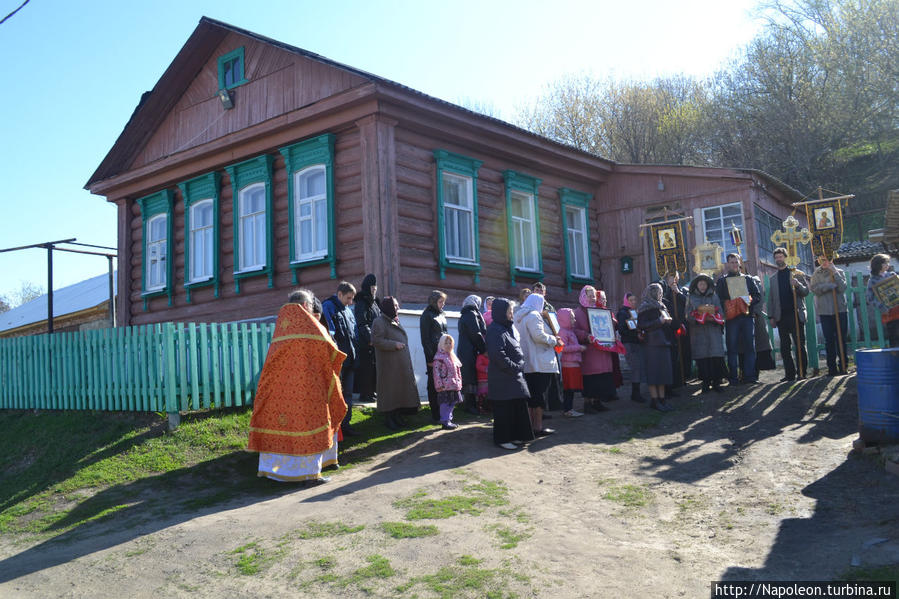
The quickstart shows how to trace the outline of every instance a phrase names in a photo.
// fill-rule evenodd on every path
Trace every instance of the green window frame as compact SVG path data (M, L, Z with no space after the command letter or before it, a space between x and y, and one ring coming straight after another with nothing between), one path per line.
M246 161L225 167L231 181L233 200L233 245L235 292L239 294L241 280L250 277L268 275L268 288L274 288L273 253L273 218L272 173L273 156L264 155ZM261 268L254 268L250 270L240 270L240 243L241 239L240 192L246 188L259 183L264 184L265 194L265 223L264 227L265 241L265 262Z
M218 58L218 65L217 65L219 89L232 89L249 82L245 76L246 63L245 62L245 48L242 46Z
M473 272L475 284L479 282L480 265L478 219L477 182L479 168L484 162L444 150L433 150L436 164L437 226L438 231L439 271L440 279L445 279L446 269L455 269ZM453 231L460 231L459 223L470 223L471 238L468 245L473 259L468 259L447 253L447 226L453 227ZM444 185L444 175L457 181L466 180L470 196L470 206L448 203ZM459 238L451 240L457 242Z
M590 233L589 204L592 199L592 195L567 188L560 188L559 191L564 241L566 277L567 292L571 292L573 284L592 284L593 278L590 244ZM570 245L568 216L566 208L570 206L583 210L584 218L584 239L585 253L586 277L572 273L572 265L573 257Z
M336 221L334 191L334 151L336 135L328 133L284 147L279 150L284 158L287 172L288 190L289 252L290 267L294 286L299 283L298 271L303 268L324 264L330 264L330 278L336 279ZM299 173L316 166L323 166L325 170L327 233L327 255L303 259L298 258L297 201L296 179Z
M544 278L542 255L539 209L539 188L541 179L507 169L503 174L505 182L506 213L510 277L512 286L516 286L516 278L522 278L540 280ZM516 219L513 215L513 195L526 196L530 198L531 222L530 232L534 235L533 241L534 247L535 269L524 269L519 264L523 258L516 249L516 232L517 226ZM522 232L522 249L524 246L524 232Z
M199 287L214 286L214 297L218 298L220 294L219 257L219 242L220 220L219 202L220 174L215 171L183 182L178 185L181 192L185 209L185 235L184 252L185 256L184 281L187 303L191 303L191 291ZM211 200L213 217L212 226L212 274L210 278L203 280L193 280L192 246L193 242L191 237L192 209L196 204L207 200Z
M149 298L168 295L168 306L173 305L173 227L172 220L173 192L169 188L137 200L142 216L142 294L144 311L149 311ZM148 289L149 280L148 271L150 265L147 241L149 237L149 225L154 218L162 215L166 216L166 237L165 246L166 250L165 265L165 282L163 286L156 288Z

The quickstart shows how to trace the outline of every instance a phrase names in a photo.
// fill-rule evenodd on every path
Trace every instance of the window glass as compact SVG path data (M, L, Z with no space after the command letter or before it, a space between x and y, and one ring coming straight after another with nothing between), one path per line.
M265 231L266 222L265 205L265 184L256 184L245 188L240 191L240 217L239 236L240 256L239 269L243 270L265 266L265 244L266 240Z
M213 274L213 203L211 199L198 202L191 207L190 224L191 228L190 235L190 252L191 260L190 281L208 280Z
M444 197L444 228L445 254L447 258L463 261L474 261L474 229L472 205L472 178L447 173L443 173Z
M321 258L328 254L328 220L326 178L326 171L324 165L319 165L297 172L295 176L297 193L294 218L295 252L294 260L304 260Z
M167 237L167 215L160 215L151 218L148 224L147 257L147 288L152 290L165 287L166 281Z
M536 232L534 220L532 216L533 196L512 191L510 195L510 206L513 231L513 237L515 248L515 267L522 270L536 271L538 267L536 251Z
M569 252L569 266L571 275L585 278L588 277L586 255L587 251L586 236L586 222L584 209L568 206L566 210L567 240Z
M738 203L722 206L712 207L703 209L703 222L706 239L709 243L717 243L723 248L725 255L736 252L736 247L733 243L729 232L734 224L742 233L743 225L742 206ZM741 252L745 257L745 252L741 248ZM745 238L745 231L743 237Z
M242 71L242 64L240 58L238 57L227 61L224 64L224 83L226 88L235 84L243 78Z

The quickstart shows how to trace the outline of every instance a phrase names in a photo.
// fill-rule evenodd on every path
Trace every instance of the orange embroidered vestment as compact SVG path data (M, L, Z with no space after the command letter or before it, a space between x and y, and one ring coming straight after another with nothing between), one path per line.
M339 351L325 328L298 304L287 304L279 311L274 334L259 380L251 418L248 448L253 451L299 456L315 454L329 449L347 409L340 384L339 373L346 354Z

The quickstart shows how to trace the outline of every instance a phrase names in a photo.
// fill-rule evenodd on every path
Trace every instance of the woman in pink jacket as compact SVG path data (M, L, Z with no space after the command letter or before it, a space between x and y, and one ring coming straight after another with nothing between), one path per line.
M617 399L616 389L613 374L612 353L600 349L589 340L591 335L587 309L597 307L605 307L604 297L602 302L598 301L599 295L594 287L587 285L582 288L579 299L580 304L575 311L575 317L574 330L579 343L586 346L581 365L581 369L583 376L583 391L585 411L601 412L610 409L602 404L602 400L612 400Z
M562 342L561 364L563 388L563 416L570 417L579 417L584 414L573 409L573 400L575 391L583 391L583 379L581 369L581 363L586 346L579 344L574 328L576 317L574 311L568 308L563 308L556 313L559 324L559 336Z
M461 362L454 353L454 338L448 334L443 334L438 341L438 349L434 357L433 368L434 385L437 392L437 400L440 412L440 421L444 430L453 430L459 426L452 422L453 408L463 400L461 392L462 386Z

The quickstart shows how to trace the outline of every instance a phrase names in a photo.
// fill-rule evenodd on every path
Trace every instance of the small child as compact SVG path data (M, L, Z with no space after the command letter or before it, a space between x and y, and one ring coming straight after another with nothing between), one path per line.
M563 385L563 416L571 418L584 415L573 409L573 400L575 391L583 391L583 382L581 368L581 363L585 346L579 344L574 329L576 319L574 311L568 308L558 310L557 317L559 324L559 336L563 343L561 358L561 365Z
M486 353L482 353L476 357L477 385L477 407L480 414L488 414L491 410L487 395L488 393L488 373L489 359Z
M438 350L435 355L433 365L434 386L437 392L437 396L440 412L440 421L444 430L452 430L458 427L452 420L453 408L462 401L461 388L462 390L461 363L454 352L454 338L447 334L443 334L438 341Z

